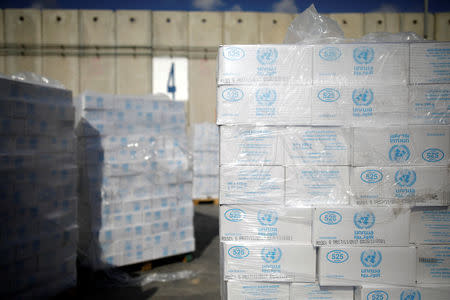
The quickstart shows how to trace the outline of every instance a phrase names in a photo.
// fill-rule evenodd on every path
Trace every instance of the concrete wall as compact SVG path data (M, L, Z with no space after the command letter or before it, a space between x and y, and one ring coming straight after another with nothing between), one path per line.
M143 94L152 92L152 56L184 56L189 58L189 100L187 105L190 123L215 122L215 75L216 65L215 58L218 45L236 43L250 44L257 43L282 43L288 26L295 16L291 14L273 13L227 12L148 11L140 10L61 10L7 9L0 12L0 45L12 46L13 52L0 57L0 72L10 74L22 71L30 71L59 80L76 94L85 90L122 94ZM429 14L426 19L423 14L417 13L396 14L392 13L369 13L365 14L328 14L340 24L347 38L357 38L369 32L387 32L413 31L428 38L443 41L450 41L450 13ZM427 24L427 32L423 32L425 19ZM42 44L47 47L39 48Z

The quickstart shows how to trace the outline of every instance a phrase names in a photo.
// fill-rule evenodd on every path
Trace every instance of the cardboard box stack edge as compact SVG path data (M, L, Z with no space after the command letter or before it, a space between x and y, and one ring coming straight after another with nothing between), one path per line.
M450 287L450 246L449 175L450 135L448 102L450 98L450 43L413 42L409 43L364 43L297 45L227 45L219 47L217 81L217 123L220 127L220 223L222 282L222 299L325 299L410 299L447 300Z

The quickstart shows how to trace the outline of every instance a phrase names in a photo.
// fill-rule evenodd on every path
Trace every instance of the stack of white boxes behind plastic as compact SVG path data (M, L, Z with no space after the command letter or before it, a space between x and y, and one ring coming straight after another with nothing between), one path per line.
M80 121L77 127L79 164L81 172L81 191L79 213L80 235L80 252L90 266L95 269L126 265L135 263L193 251L195 246L193 233L192 174L187 142L184 103L170 101L164 96L131 97L95 94L87 92L82 95L79 102Z
M0 83L0 193L1 197L0 212L1 225L0 234L0 298L51 297L64 290L76 285L76 249L78 235L76 211L77 205L76 189L77 173L75 151L75 136L73 131L74 109L72 102L72 95L70 91L45 85L27 83L1 78Z
M390 299L396 293L411 297L420 293L427 299L445 299L449 292L450 223L448 210L449 184L448 167L449 147L450 43L371 43L366 44L222 46L219 50L218 85L217 100L220 131L220 229L224 284L223 293L226 299L258 299L263 296L278 299L355 299L359 300ZM425 288L426 284L439 284L438 288Z
M194 125L193 132L193 138L192 142L193 148L193 199L218 199L219 181L219 134L217 125L209 123L200 123Z

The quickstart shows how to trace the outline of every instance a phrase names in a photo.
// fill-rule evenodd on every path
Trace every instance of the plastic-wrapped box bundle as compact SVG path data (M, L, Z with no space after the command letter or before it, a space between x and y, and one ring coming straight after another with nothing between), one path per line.
M381 293L360 293L367 287L377 286L380 291L392 289L396 294L414 299L403 288L419 291L431 299L441 299L450 285L449 269L450 224L448 213L450 190L449 162L450 148L449 105L450 43L408 42L380 42L373 41L323 44L269 45L223 45L218 52L217 93L217 123L220 127L220 214L221 260L223 280L222 293L223 299L353 299L354 286L358 288L356 296L366 300L391 299ZM318 269L311 267L309 260L315 260ZM435 292L428 285L439 285Z
M80 237L79 251L86 263L95 269L126 265L173 255L194 251L192 189L192 169L187 137L185 131L186 126L184 104L170 101L164 96L132 97L96 94L87 92L80 97L79 104L80 119L77 126L78 144L78 159L81 175L81 195L79 211Z
M0 276L2 283L0 289L0 298L40 297L50 297L76 285L76 254L78 234L77 221L77 169L75 152L74 111L71 91L46 85L0 78L0 192L2 200L0 206L0 217L2 224L0 243Z
M193 199L218 199L219 179L219 170L218 166L219 162L219 134L217 125L209 123L201 123L197 124L194 124L192 137L193 157Z

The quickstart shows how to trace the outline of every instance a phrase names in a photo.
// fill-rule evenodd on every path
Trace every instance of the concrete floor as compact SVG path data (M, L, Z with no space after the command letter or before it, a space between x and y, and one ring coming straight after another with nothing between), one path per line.
M76 299L156 299L220 299L219 253L219 225L218 221L219 207L212 204L202 204L195 207L194 225L195 229L196 247L194 254L194 258L190 263L175 262L157 267L145 274L162 273L179 274L180 271L190 271L191 275L188 279L184 279L165 282L156 282L150 283L141 287L137 286L113 286L115 282L103 274L102 279L98 276L86 275L80 272L79 279L79 286L76 293Z

